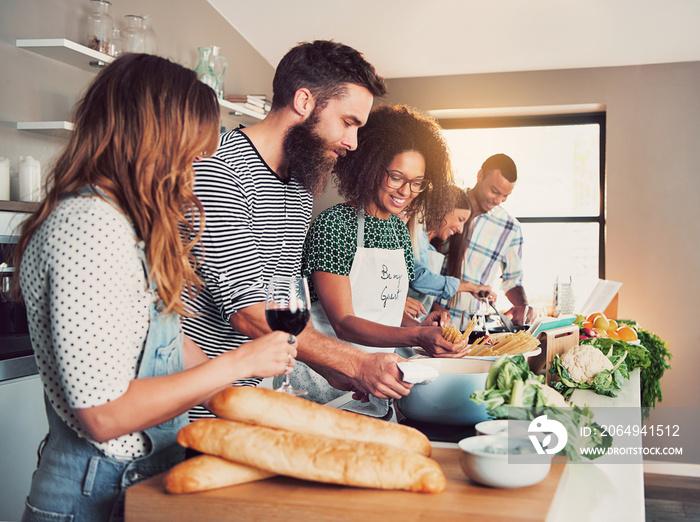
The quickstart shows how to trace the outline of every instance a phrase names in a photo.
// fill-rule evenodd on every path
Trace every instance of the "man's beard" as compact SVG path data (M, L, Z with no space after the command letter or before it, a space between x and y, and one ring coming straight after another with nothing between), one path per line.
M313 113L306 121L289 129L285 137L283 145L284 157L288 165L289 176L297 181L314 196L320 195L325 189L337 160L330 152L333 148L316 131L316 125L318 121L318 116ZM339 155L343 154L345 150L336 150Z

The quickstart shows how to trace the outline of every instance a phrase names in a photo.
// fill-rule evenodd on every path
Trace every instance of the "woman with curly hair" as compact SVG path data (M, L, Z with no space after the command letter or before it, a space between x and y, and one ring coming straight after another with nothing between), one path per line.
M201 204L193 193L194 177L192 162L217 150L219 107L214 91L197 80L195 72L160 57L143 54L126 54L116 59L98 74L74 111L75 131L48 178L48 193L36 212L24 222L15 257L16 282L27 307L31 340L44 391L49 433L39 449L40 460L27 498L23 520L122 520L124 492L128 486L166 470L184 458L184 449L175 442L178 429L188 423L187 411L240 378L276 375L290 370L290 357L296 356L296 346L287 344L287 335L278 331L211 360L181 332L180 313L188 313L180 292L201 287L191 253L195 242L182 239L191 235L198 241L197 224L204 221Z
M437 309L438 305L433 303L436 297L450 301L457 293L468 292L476 297L494 299L495 295L487 285L480 285L461 279L462 265L469 239L473 214L471 203L465 191L456 186L449 188L450 199L453 203L453 210L447 213L437 229L428 230L421 222L419 216L413 215L406 221L414 251L415 279L410 282L409 296L416 299L423 308L417 311L424 314L433 307ZM443 264L447 273L443 276Z
M442 336L439 316L430 315L421 325L404 313L409 281L414 277L413 253L407 229L397 215L402 212L420 212L429 226L438 224L450 209L447 192L453 181L449 149L436 121L405 106L379 106L371 112L366 125L359 129L357 150L339 159L335 171L339 193L347 201L322 211L311 224L303 249L302 272L310 281L313 326L317 329L370 351L393 350L398 347L422 346L430 354L448 356L456 354L463 346L450 344ZM291 379L310 392L310 398L318 402L328 402L344 393L328 386L322 379L299 363Z

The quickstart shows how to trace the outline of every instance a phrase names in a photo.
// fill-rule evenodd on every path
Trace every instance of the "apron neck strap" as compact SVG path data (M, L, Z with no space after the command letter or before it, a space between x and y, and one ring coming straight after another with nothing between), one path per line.
M357 248L364 248L364 235L365 213L363 207L358 207L356 212L357 212L358 231L357 240Z

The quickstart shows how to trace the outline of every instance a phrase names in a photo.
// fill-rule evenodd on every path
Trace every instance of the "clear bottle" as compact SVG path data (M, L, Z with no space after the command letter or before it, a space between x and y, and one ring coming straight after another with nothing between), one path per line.
M93 10L89 14L87 20L87 46L91 49L107 54L109 53L113 26L113 19L109 12L110 2L106 0L91 0Z
M216 91L217 81L216 76L211 67L211 47L198 47L199 55L199 62L194 71L196 72L198 79Z
M144 52L150 54L157 54L157 38L155 30L153 29L151 17L150 15L142 15L143 20L144 38Z
M112 33L109 55L113 57L117 57L123 52L124 44L123 38L121 36L119 28L114 27Z
M218 46L212 46L211 49L211 58L210 58L212 70L216 78L217 82L215 90L218 97L223 99L225 95L224 84L225 75L227 70L227 61L225 57L220 54L221 48Z
M143 17L139 15L126 15L124 16L126 26L122 32L124 40L124 52L140 53L144 53L144 44L145 36L143 26Z

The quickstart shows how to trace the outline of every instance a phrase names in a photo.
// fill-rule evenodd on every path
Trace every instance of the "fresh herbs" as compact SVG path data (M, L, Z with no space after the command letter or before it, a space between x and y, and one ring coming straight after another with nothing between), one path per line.
M656 334L644 330L638 329L638 336L643 346L646 347L649 353L650 364L646 367L642 368L640 374L641 402L642 407L647 407L651 408L655 407L657 401L662 402L662 393L660 381L666 370L671 368L669 362L672 357L672 355L668 349L668 343L659 338Z
M634 344L622 341L605 338L594 338L582 340L580 344L588 344L596 347L606 354L612 348L614 355L621 355L627 352L626 365L630 371L636 368L640 368L641 407L654 408L657 401L661 402L662 396L660 381L666 370L671 368L669 362L673 356L668 349L668 343L661 339L654 333L638 328L633 321L619 321L634 327L641 344Z

